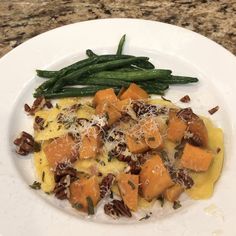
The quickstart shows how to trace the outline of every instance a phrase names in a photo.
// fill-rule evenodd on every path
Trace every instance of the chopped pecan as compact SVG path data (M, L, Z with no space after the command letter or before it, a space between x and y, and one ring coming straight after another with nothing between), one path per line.
M174 154L175 159L180 159L183 153L183 150L185 146L186 142L186 140L182 140L182 142L176 146L175 147L176 152Z
M36 116L34 120L34 126L33 124L34 130L42 130L46 127L44 127L45 121L42 117Z
M135 112L137 117L140 117L144 115L144 114L151 115L157 115L155 116L162 114L167 114L168 110L166 107L158 108L157 106L138 101L132 103L132 107L134 111Z
M62 177L67 176L65 175L69 175L73 178L76 179L77 175L77 170L72 167L68 164L64 163L59 163L56 168L54 175L55 182L58 183Z
M207 111L212 115L219 110L219 106L217 106L213 108L209 110Z
M20 136L20 137L14 140L14 143L17 147L16 152L21 155L26 155L34 151L34 139L31 135L24 131L23 131Z
M108 203L104 205L104 210L105 214L106 214L110 216L114 219L118 219L120 215L119 214L114 208L113 204L109 203Z
M61 200L67 199L69 198L70 190L69 192L69 187L71 182L71 178L70 175L65 175L67 176L62 177L58 183L56 185L53 191L55 195L55 197Z
M188 171L184 169L180 169L176 170L172 168L169 168L169 172L173 181L181 185L185 188L187 189L191 188L194 184L194 182L192 178L191 178L187 172Z
M30 115L34 115L35 113L36 112L40 110L45 106L47 101L45 99L42 95L41 97L36 98L33 103L32 107L31 107L27 104L24 105L24 108L26 112Z
M120 216L122 216L131 217L132 215L129 209L124 203L122 200L118 200L114 199L113 201L112 199L112 203L116 212L118 212Z
M53 108L53 105L52 104L48 99L45 104L45 106L49 109Z
M70 192L69 189L70 184L77 179L77 170L67 164L63 163L61 163L57 165L54 175L54 180L55 178L56 185L53 191L56 197L57 198L61 200L68 199L69 197Z
M110 193L110 190L114 182L115 178L115 176L113 174L109 173L108 175L103 178L101 183L100 186L100 197L103 198Z
M188 95L186 95L179 100L184 103L189 103L191 99L190 98Z
M129 168L130 166L129 172L132 174L138 175L139 174L141 170L141 166L139 161L132 161L132 159L129 163Z
M178 111L176 115L178 115L176 116L182 119L182 120L186 122L189 122L194 118L198 116L194 114L191 108L183 108L185 109L180 109L182 110Z
M129 209L124 203L122 200L113 200L113 201L104 205L104 210L105 214L109 215L110 216L115 219L119 218L120 216L131 217L132 217L132 215Z
M64 108L63 110L67 112L77 112L78 110L82 105L80 104L75 104L69 107Z
M131 160L131 156L129 155L125 155L124 152L127 148L126 144L124 143L119 143L116 147L108 152L109 159L116 158L120 161L125 162L129 162Z
M203 141L198 135L194 133L188 132L188 127L186 133L185 131L184 140L185 140L189 143L195 146L203 146Z

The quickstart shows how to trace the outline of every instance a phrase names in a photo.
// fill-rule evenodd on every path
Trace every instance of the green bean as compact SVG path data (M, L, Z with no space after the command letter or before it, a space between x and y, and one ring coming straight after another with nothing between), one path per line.
M36 70L38 76L41 77L47 78L51 78L59 76L63 76L71 71L79 69L84 67L85 66L89 65L97 61L99 59L95 58L86 58L88 59L81 60L70 65L61 69L58 71L39 70Z
M154 69L155 67L151 62L147 61L139 61L134 64L134 65L140 68L145 69Z
M73 64L70 66L64 68L59 71L42 71L37 70L38 76L40 72L40 75L48 76L53 75L57 75L46 81L39 86L39 87L35 90L39 92L49 88L53 86L60 77L67 73L71 70L77 68L77 69L82 68L86 66L90 65L98 61L98 59L94 57L93 58L89 58L78 62ZM57 74L55 73L57 72Z
M44 92L44 93L40 95L36 94L34 94L34 97L43 96L48 99L53 99L69 97L81 97L90 96L94 95L97 91L108 88L111 88L107 86L88 86L90 87L74 88L66 88L59 92L53 93L48 92ZM116 87L114 88L115 92L117 92L121 89Z
M127 67L129 66L125 67L119 68L115 70L112 71L121 71L126 72L135 71L144 70L144 69L136 67L137 66L134 66L130 65L132 66Z
M79 70L73 72L63 77L59 78L56 82L52 89L52 92L56 92L60 90L65 84L66 86L67 81L71 80L80 79L82 76L87 75L94 73L99 72L106 70L114 69L129 65L131 65L133 62L143 60L148 60L148 58L146 57L132 57L132 58L116 60L98 64L91 65L83 68ZM109 72L112 73L114 72Z
M198 79L194 77L178 76L169 76L169 77L162 79L164 78L158 78L157 80L162 83L167 84L181 84L194 83L199 81Z
M169 88L169 85L167 84L160 83L155 80L149 80L151 81L143 82L138 82L137 84L142 87L147 87L163 90L165 90Z
M116 55L121 55L122 53L125 41L125 39L126 35L123 35L120 40L118 46L117 50Z
M171 73L171 70L157 69L153 69L153 70L133 71L128 72L118 71L105 71L99 72L95 74L91 75L91 78L102 79L114 79L119 80L130 81L134 82L141 81L154 80L158 78L162 78L164 79L169 77Z
M93 78L81 78L80 80L68 81L67 85L71 86L72 85L101 85L113 87L119 86L125 87L127 88L130 84L131 82L121 80L109 79L105 79L99 78L101 79ZM165 90L169 88L169 85L160 83L154 80L150 80L152 81L144 82L138 82L137 84L144 89L149 89L147 88L161 90Z
M91 58L86 58L88 59L81 60L70 65L61 69L62 70L56 71L40 70L36 70L37 74L39 77L50 78L57 77L55 76L61 77L76 70L80 69L86 66L94 63L98 63L110 61L114 60L123 59L134 57L135 56L123 55L114 55L110 54L112 55L107 55L95 56Z
M144 87L142 88L146 90L145 91L149 94L164 95L165 93L165 91L160 89L148 87Z
M133 56L121 55L103 55L101 56L94 57L92 58L88 58L77 62L73 64L58 71L57 71L37 70L38 75L41 76L49 78L52 78L42 84L35 90L40 92L53 86L59 78L74 71L81 69L86 66L94 64L101 62L114 61L112 60L123 59L134 58Z
M90 57L94 57L98 55L94 53L91 49L87 49L86 51L86 55L90 58Z
M98 91L103 89L110 88L110 86L87 86L89 87L75 88L66 88L59 92L54 93L46 92L40 95L36 94L34 94L34 97L42 96L42 95L47 99L53 99L69 97L79 97L92 96ZM150 87L145 88L145 89L149 94L153 94L164 95L164 91L162 90L155 89ZM113 88L117 94L118 93L120 89L120 87L113 87Z
M130 55L114 55L112 54L97 56L95 53L94 56L74 63L66 67L65 67L58 71L42 70L37 69L36 71L38 76L40 77L47 78L61 77L74 71L84 67L85 66L89 65L91 61L95 64L96 63L101 63L114 60L123 59L134 58L134 56ZM148 61L135 61L137 62L133 62L133 65L143 69L150 69L154 68L154 65Z
M81 78L81 79L69 81L68 80L67 85L98 85L111 86L119 86L128 87L130 84L130 82L120 80L108 79L110 80L105 79L87 78Z

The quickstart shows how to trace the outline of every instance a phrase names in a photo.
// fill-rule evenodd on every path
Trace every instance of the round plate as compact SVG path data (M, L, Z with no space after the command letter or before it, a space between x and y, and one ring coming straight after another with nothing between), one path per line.
M235 221L236 167L236 153L233 145L236 141L235 114L234 106L236 86L235 80L236 72L236 58L226 50L212 41L196 33L175 26L157 22L131 19L105 19L78 23L58 28L38 36L17 47L0 60L0 73L2 84L0 88L1 110L0 117L1 121L0 128L2 136L0 143L1 156L0 161L0 186L1 190L0 199L1 204L0 217L0 235L4 236L13 235L40 235L103 235L108 232L114 235L183 235L236 235L236 229L233 225ZM23 105L33 101L32 95L33 89L43 80L35 77L35 68L42 68L58 69L77 60L84 58L86 49L90 48L99 53L110 53L115 52L119 39L125 33L127 38L125 48L125 53L147 56L159 68L171 68L173 73L198 77L201 81L196 85L172 86L165 96L178 104L178 100L186 94L190 95L192 100L190 105L196 113L209 116L207 110L219 104L220 110L211 117L216 124L224 130L225 140L225 162L221 177L216 186L213 197L207 200L184 203L182 208L171 214L163 214L150 220L137 222L124 220L108 223L99 214L94 218L86 220L69 212L46 196L38 191L33 191L27 186L35 180L31 157L20 157L15 154L12 142L18 133L23 130L31 131L31 119L24 114Z

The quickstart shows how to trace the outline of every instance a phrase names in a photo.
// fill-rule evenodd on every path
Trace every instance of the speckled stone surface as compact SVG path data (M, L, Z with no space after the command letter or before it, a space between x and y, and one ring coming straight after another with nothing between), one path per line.
M0 0L0 57L15 47L28 39L41 33L60 26L76 22L94 19L105 18L125 17L147 19L164 22L184 27L193 30L210 38L222 45L236 55L236 0L151 0L99 0L50 0L30 0L26 1L22 0Z

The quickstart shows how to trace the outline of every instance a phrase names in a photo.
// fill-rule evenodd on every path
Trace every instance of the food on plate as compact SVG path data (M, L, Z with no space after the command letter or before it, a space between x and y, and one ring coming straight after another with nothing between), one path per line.
M150 94L163 94L170 84L180 83L198 82L195 78L171 75L171 70L155 69L146 57L136 57L122 54L125 39L124 35L119 44L116 55L108 55L98 56L91 50L86 51L88 58L57 71L37 70L38 75L49 79L37 88L34 94L36 98L32 106L25 105L25 110L33 119L33 135L23 132L14 142L17 147L17 152L23 156L33 152L37 181L31 186L52 195L61 200L68 201L74 209L91 215L95 214L98 207L104 207L104 213L115 219L122 217L132 217L133 213L160 201L162 206L165 201L172 205L174 209L179 208L182 194L186 194L193 199L202 199L209 198L213 193L215 183L220 175L223 162L223 134L221 129L215 127L209 119L199 116L193 112L192 108L181 108L166 99L153 99ZM82 88L68 86L82 85L87 85ZM151 218L149 214L145 219ZM58 99L53 101L47 99Z

